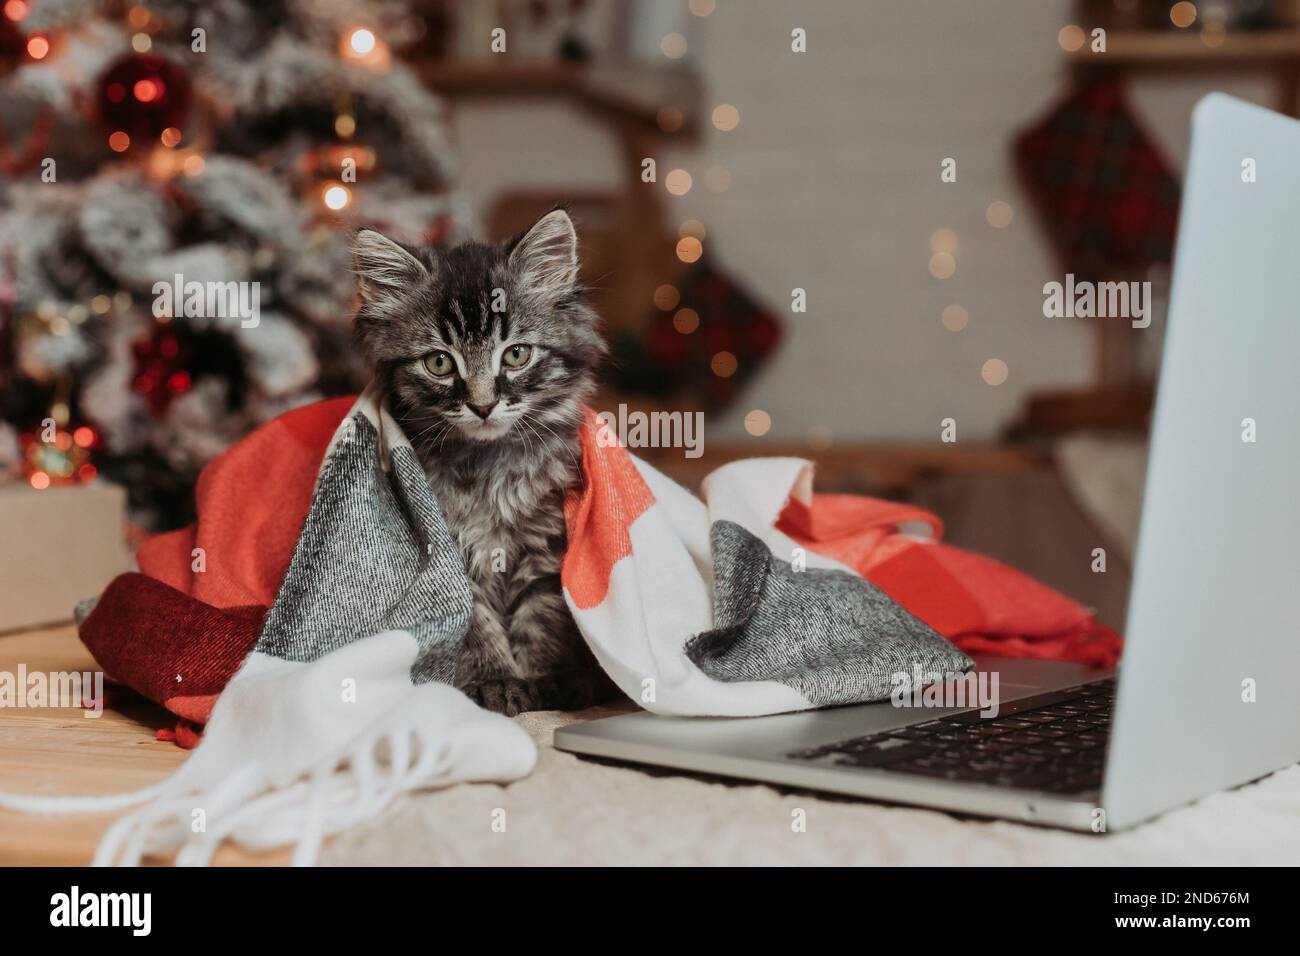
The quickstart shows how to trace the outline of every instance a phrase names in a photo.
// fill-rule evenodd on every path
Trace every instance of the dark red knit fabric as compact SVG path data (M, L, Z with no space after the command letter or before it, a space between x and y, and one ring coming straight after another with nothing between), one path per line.
M221 609L193 598L153 578L137 573L126 573L111 581L96 607L80 628L80 637L108 676L185 718L205 720L211 704L250 653L269 609L259 606Z

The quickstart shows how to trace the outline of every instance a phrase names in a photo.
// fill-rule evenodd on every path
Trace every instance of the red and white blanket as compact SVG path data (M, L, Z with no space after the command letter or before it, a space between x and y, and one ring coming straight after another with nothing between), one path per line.
M311 862L323 836L371 817L402 791L466 780L512 780L531 771L536 749L514 722L479 709L450 685L455 649L468 623L471 600L458 554L410 445L373 392L359 398L324 401L280 416L213 461L199 478L195 524L145 541L138 554L139 571L114 580L81 624L81 637L111 679L163 705L179 718L171 737L196 751L173 779L118 803L148 801L109 830L99 861L134 862L150 851L181 848L181 861L203 862L226 837L257 847L294 841L299 862ZM698 498L617 445L593 413L581 428L585 485L565 503L569 543L561 574L565 597L596 659L629 697L656 713L754 715L888 697L888 678L903 662L926 674L968 667L965 651L1114 665L1122 642L1078 604L999 562L941 543L941 522L926 511L877 499L814 494L810 464L791 458L734 462L709 475ZM0 795L0 804L44 812L103 808L105 804Z

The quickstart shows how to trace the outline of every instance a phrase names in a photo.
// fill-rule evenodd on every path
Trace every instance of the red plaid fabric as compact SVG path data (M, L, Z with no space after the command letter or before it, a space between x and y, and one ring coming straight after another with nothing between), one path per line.
M1093 83L1076 91L1016 138L1014 153L1018 174L1049 234L1063 269L1082 279L1094 280L1144 273L1152 264L1171 262L1180 194L1179 185L1168 163L1134 117L1121 86L1111 81Z

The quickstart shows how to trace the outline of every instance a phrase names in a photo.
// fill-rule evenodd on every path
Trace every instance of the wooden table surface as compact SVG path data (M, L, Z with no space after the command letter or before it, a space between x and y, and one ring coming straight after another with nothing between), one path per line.
M93 795L133 791L159 782L185 759L188 752L153 736L158 728L173 726L174 718L164 709L140 700L126 705L122 711L106 709L99 718L86 718L80 709L0 709L0 790L11 793ZM36 816L0 810L0 865L83 865L90 862L98 841L116 815ZM0 635L0 671L16 675L20 664L29 672L97 671L92 657L77 638L74 626ZM217 853L214 863L225 865L282 865L289 860L289 850L255 854L227 846Z

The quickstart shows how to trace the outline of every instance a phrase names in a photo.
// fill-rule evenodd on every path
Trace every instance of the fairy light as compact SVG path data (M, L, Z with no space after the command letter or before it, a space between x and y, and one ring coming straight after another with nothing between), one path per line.
M160 135L160 139L164 147L173 148L179 144L182 138L180 130L174 127L167 127Z
M338 136L343 139L347 139L354 135L356 128L356 120L351 114L343 113L336 116L335 123L335 131Z
M1007 380L1009 372L1006 362L998 358L993 358L986 361L981 368L981 376L984 382L992 386L999 386Z
M126 132L118 130L109 135L108 144L112 150L119 153L124 152L130 147L130 137Z
M1086 40L1085 33L1079 25L1070 24L1062 27L1058 33L1058 43L1062 49L1068 52L1075 52L1082 48Z
M43 36L37 35L29 38L26 47L29 56L35 60L42 60L49 53L50 47L49 41Z
M162 93L161 84L153 78L145 78L136 82L133 86L132 91L135 98L142 103L148 103L160 98Z
M744 418L744 427L749 434L755 437L761 437L769 432L772 424L770 414L758 408L749 412Z
M351 199L350 191L342 185L335 184L325 188L322 195L325 204L330 210L338 211L346 207Z
M1182 29L1188 28L1196 21L1198 14L1196 5L1188 0L1180 0L1169 9L1169 17L1172 24L1176 27Z
M728 378L735 374L738 366L737 360L734 354L728 351L720 351L713 356L710 363L711 371L720 378Z
M955 303L944 308L941 315L942 324L948 331L959 332L965 328L969 320L969 312L962 306Z
M683 308L676 312L673 319L673 325L676 331L684 335L690 335L698 329L700 322L700 318L696 310L689 308Z
M680 301L680 294L677 288L670 284L661 284L655 290L652 297L656 307L664 311L668 311L674 309Z
M706 229L704 225L701 221L694 219L688 219L681 224L679 228L679 237L687 236L691 236L699 240L703 241L706 235Z
M50 479L48 474L43 471L34 471L28 480L32 488L36 490L46 490L50 485Z
M4 16L13 22L19 22L25 18L29 11L29 7L25 0L8 0L3 7Z
M676 132L681 129L684 123L684 117L681 110L673 107L665 107L658 110L656 116L657 125L662 132L669 133Z
M986 210L986 219L990 226L1001 229L1009 226L1013 220L1014 214L1012 207L1006 201L998 200L989 204Z
M740 119L739 112L735 106L724 103L716 107L712 114L712 122L716 129L726 132L734 130L739 125Z
M692 176L684 169L672 169L665 178L665 188L672 194L676 196L685 196L692 187Z
M680 238L676 245L676 254L679 260L688 264L696 262L701 258L703 250L702 243L692 235Z
M376 46L376 38L373 32L364 28L358 28L351 33L348 40L348 46L357 57L365 56L373 52Z
M661 42L661 50L665 56L671 59L679 59L686 54L688 47L687 39L680 33L673 32L664 36Z
M956 265L955 258L948 252L939 252L932 256L929 263L929 271L934 278L942 280L948 279L955 273Z
M132 35L131 44L134 51L141 54L148 53L152 48L152 38L146 33L138 32Z
M138 31L144 30L149 24L152 17L151 13L146 7L139 5L134 5L128 10L127 17L128 24L133 30Z
M929 246L932 253L955 253L959 244L958 234L953 230L947 227L934 230L929 239Z

